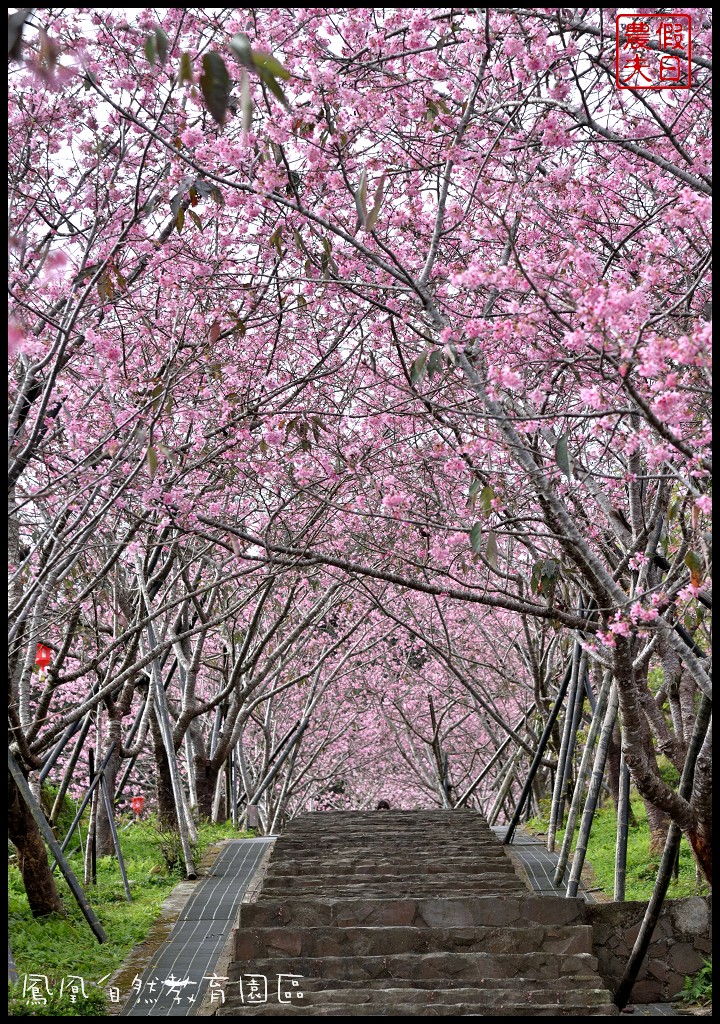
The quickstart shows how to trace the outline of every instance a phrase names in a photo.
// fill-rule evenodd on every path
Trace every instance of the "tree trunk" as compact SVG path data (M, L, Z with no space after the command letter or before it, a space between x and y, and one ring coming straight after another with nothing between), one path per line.
M700 827L695 830L688 830L687 837L697 861L706 878L709 885L712 886L712 823L708 822L708 827Z
M111 742L115 741L115 747L104 772L111 798L115 792L121 760L119 750L121 739L121 718L116 721L109 721L107 735L100 760L101 764ZM99 799L97 810L97 856L115 855L115 849L112 834L104 801Z
M644 799L650 833L650 842L649 851L652 856L661 855L664 849L670 823L670 819L668 814L654 806L647 800Z
M155 783L158 819L160 830L178 831L178 823L169 764L154 708L151 713L151 727L154 755L156 766L156 776Z
M8 780L8 830L9 838L18 851L18 862L31 911L34 917L41 917L55 913L64 914L64 908L51 871L44 842L30 811L10 774Z
M612 735L608 752L607 771L607 783L617 812L619 805L620 772L621 758L621 736L619 726L616 725ZM634 828L637 824L632 807L629 803L627 808L628 820L628 828Z
M218 775L218 769L213 768L210 761L206 758L196 755L194 759L198 817L200 821L211 821L213 808L213 801Z

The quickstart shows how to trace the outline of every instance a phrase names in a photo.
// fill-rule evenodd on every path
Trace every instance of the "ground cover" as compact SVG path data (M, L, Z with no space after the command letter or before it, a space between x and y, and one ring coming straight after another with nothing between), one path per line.
M108 943L98 944L63 879L58 882L68 915L36 919L31 916L18 867L12 860L9 867L9 938L20 981L9 989L9 1015L86 1016L103 1015L107 1004L105 988L109 976L120 966L131 949L144 939L168 894L183 877L182 867L175 857L172 840L156 828L155 818L121 826L120 839L132 896L132 904L126 901L117 860L113 857L99 857L97 865L97 886L86 887L87 895L108 936ZM198 830L197 858L201 857L208 845L224 838L249 836L253 833L240 833L228 823L220 825L203 825ZM70 857L71 866L82 883L82 856L79 850Z

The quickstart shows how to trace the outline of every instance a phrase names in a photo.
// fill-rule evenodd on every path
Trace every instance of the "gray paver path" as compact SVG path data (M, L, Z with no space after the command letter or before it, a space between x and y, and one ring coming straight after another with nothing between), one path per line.
M200 881L174 925L165 943L158 949L120 1014L127 1016L183 1016L196 1015L221 953L237 917L239 905L272 839L260 838L231 841L223 847L208 876Z

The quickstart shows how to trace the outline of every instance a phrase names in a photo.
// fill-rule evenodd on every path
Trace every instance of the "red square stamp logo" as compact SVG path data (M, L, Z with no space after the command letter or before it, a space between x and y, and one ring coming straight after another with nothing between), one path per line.
M660 13L652 14L639 13L616 15L616 84L619 89L639 90L688 89L691 85L691 18L689 13Z

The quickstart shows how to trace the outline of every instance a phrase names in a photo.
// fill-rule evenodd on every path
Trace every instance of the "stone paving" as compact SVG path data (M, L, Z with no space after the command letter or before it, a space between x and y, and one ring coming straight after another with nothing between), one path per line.
M183 1016L196 1015L208 988L217 983L213 981L215 968L237 917L239 906L272 839L240 839L224 844L208 875L191 887L191 895L172 927L166 941L156 950L142 974L137 977L136 986L119 1014L125 1016Z
M570 871L566 868L563 884L555 885L554 878L558 860L557 853L549 853L543 840L525 831L522 827L517 827L512 842L505 848L511 856L516 856L525 872L532 887L535 891L545 895L564 896ZM581 882L578 894L588 902L595 902L593 895ZM493 826L492 831L501 841L507 830L507 826Z

